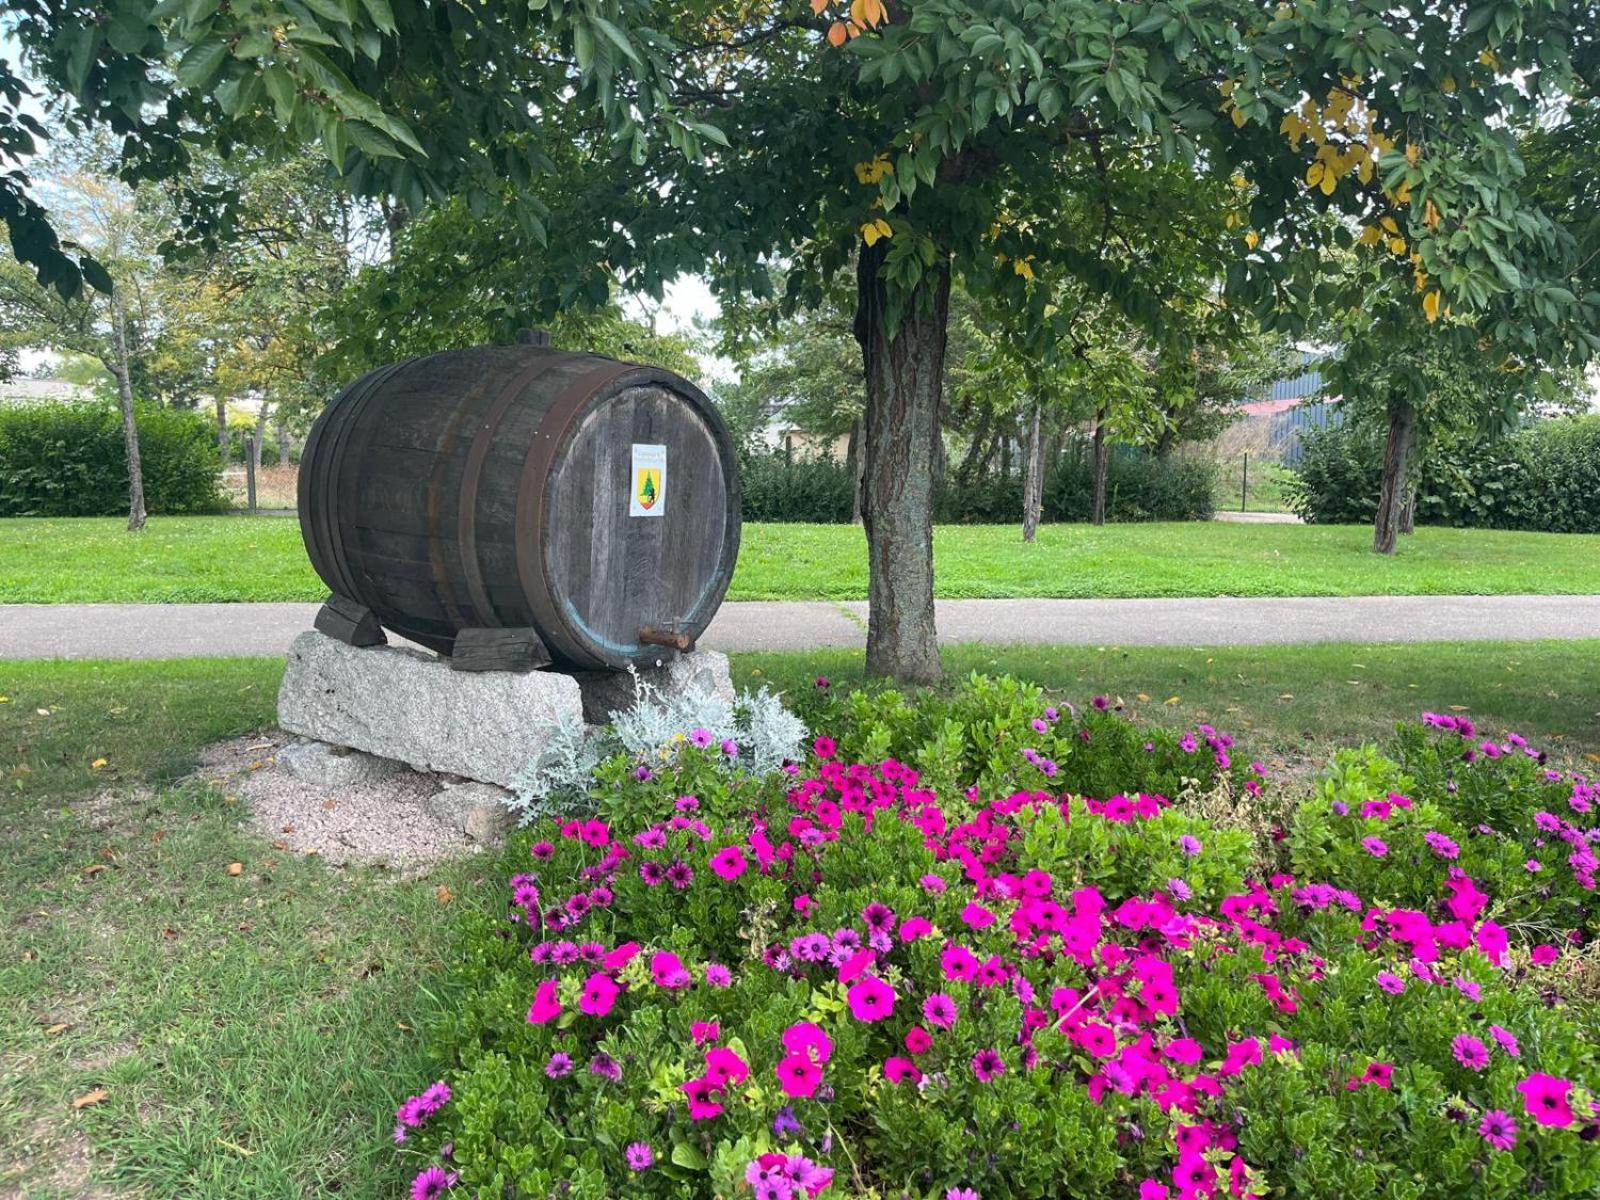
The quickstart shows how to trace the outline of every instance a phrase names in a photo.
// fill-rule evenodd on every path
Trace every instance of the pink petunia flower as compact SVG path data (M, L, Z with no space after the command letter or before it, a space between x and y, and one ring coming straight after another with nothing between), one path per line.
M1538 1125L1548 1127L1565 1128L1573 1124L1575 1117L1568 1100L1572 1085L1568 1080L1543 1073L1534 1073L1517 1085L1517 1089L1523 1096L1526 1111Z
M896 995L892 987L874 975L867 975L852 984L846 996L852 1013L856 1020L864 1022L875 1022L889 1017L892 1013Z
M604 1017L611 1011L620 990L615 982L607 975L600 971L590 975L585 984L579 1004L580 1010L586 1014L597 1017Z
M535 995L527 1014L527 1021L532 1024L545 1024L561 1013L562 1007L558 998L558 982L552 978L541 982L536 990Z

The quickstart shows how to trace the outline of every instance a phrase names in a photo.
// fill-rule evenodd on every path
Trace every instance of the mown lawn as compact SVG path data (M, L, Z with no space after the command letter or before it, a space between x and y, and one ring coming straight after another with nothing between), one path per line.
M1600 535L1556 535L1424 528L1390 560L1369 553L1370 531L1366 527L1214 524L1045 525L1034 545L1024 545L1012 526L947 526L935 531L937 589L940 597L1154 597L1473 594L1600 594ZM0 603L320 600L326 591L306 561L296 520L281 518L154 518L143 535L129 536L117 519L15 519L0 521ZM746 525L730 600L864 599L867 580L864 535L855 526Z
M483 892L481 859L456 861L409 880L374 869L339 870L285 853L240 826L238 806L223 789L181 780L204 743L270 725L281 659L213 659L152 662L0 662L0 1054L0 1193L50 1200L117 1195L199 1198L399 1195L409 1174L387 1143L389 1111L428 1068L420 1031L441 1002L437 981L452 952L453 917ZM1600 761L1600 641L1373 646L1259 647L1215 650L955 647L945 652L948 670L1017 673L1078 704L1105 693L1142 721L1191 724L1208 720L1237 734L1242 752L1267 759L1289 787L1335 746L1377 738L1421 709L1459 706L1491 733L1515 728L1570 762ZM740 655L734 669L740 684L809 689L820 672L841 688L860 682L860 653Z
M375 869L337 870L281 851L239 826L240 809L226 792L203 783L174 784L202 744L269 724L282 661L234 659L158 663L0 663L0 925L0 1195L44 1200L113 1196L204 1197L400 1196L409 1177L387 1143L387 1113L427 1066L420 1036L433 1004L425 989L449 951L452 911L481 893L481 858L458 861L406 882Z

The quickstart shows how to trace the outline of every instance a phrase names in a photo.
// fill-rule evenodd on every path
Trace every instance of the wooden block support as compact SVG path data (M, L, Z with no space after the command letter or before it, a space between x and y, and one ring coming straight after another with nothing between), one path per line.
M314 626L317 630L349 646L362 647L386 644L386 637L376 617L369 608L350 598L334 593L329 596L315 618Z
M553 657L536 630L527 627L507 628L476 627L464 629L457 635L449 661L452 669L459 671L529 671L550 665Z

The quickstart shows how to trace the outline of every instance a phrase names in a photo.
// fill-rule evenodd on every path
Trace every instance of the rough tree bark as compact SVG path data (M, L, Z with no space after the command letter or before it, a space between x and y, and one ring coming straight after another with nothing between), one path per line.
M1417 483L1413 481L1406 487L1400 515L1400 534L1405 535L1412 535L1415 531L1415 526L1417 502Z
M227 422L227 406L225 398L218 396L215 400L215 408L217 427L217 441L220 459L225 468L228 463L231 449L230 438Z
M1027 451L1025 462L1023 498L1023 540L1030 543L1034 541L1042 513L1043 471L1044 462L1042 428L1042 403L1036 400L1033 404L1029 427Z
M1394 554L1399 529L1406 482L1405 474L1415 428L1415 411L1409 397L1401 392L1393 392L1387 401L1388 433L1385 447L1378 508L1375 523L1373 549L1377 554Z
M1106 498L1109 448L1105 439L1106 410L1100 407L1095 414L1093 437L1093 493L1091 523L1098 526L1106 524Z
M932 508L950 286L948 265L942 263L927 275L907 301L896 329L889 330L886 286L879 273L888 247L883 243L861 249L858 260L855 335L863 353L867 398L865 421L863 515L869 551L868 673L910 684L931 684L943 678L935 630L933 595Z
M112 301L115 348L113 371L118 389L129 478L129 504L128 531L137 532L144 528L147 515L136 417L131 382L131 368L126 333L126 315L121 289L113 288Z

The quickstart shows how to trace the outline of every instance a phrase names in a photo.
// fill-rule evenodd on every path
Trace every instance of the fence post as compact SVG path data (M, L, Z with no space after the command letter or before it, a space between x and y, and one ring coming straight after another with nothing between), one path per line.
M247 503L248 511L253 514L258 510L256 464L257 460L256 447L259 429L252 429L247 436L245 450L245 463L247 487Z
M1241 485L1241 512L1247 512L1248 466L1248 452L1243 452L1243 463Z

